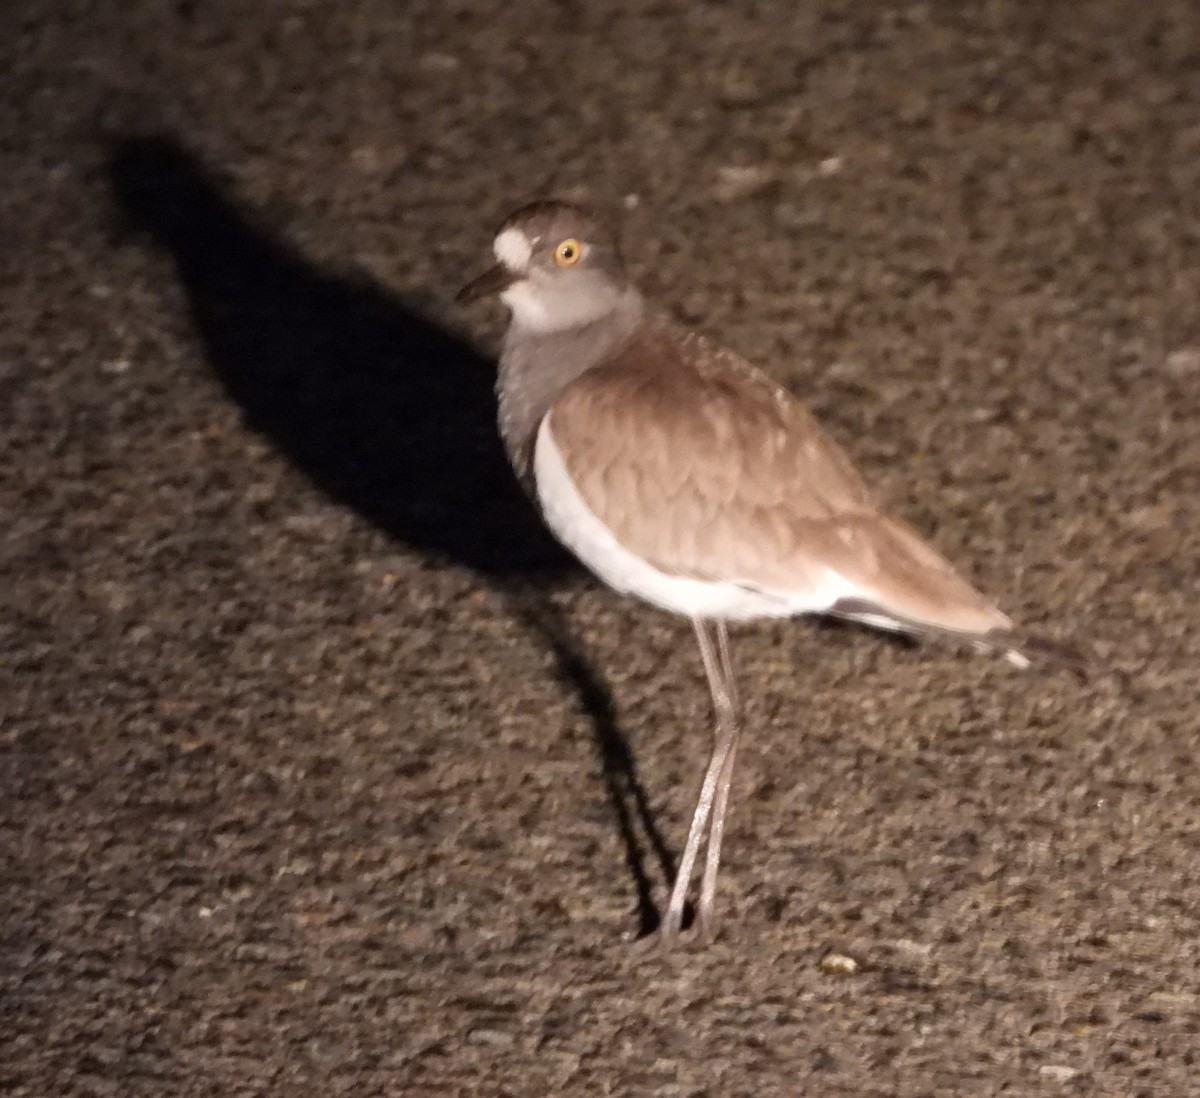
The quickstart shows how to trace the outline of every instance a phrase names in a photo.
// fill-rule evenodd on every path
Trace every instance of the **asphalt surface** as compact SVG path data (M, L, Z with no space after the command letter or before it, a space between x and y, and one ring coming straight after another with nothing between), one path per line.
M1200 12L1190 0L1139 3L473 4L9 1L0 38L0 738L1 1090L17 1095L1200 1095L1200 603ZM515 204L552 193L618 210L631 269L656 297L766 367L815 407L892 508L927 533L1015 618L1052 635L1085 637L1118 672L1088 680L807 621L739 627L735 646L749 723L726 846L720 940L670 956L636 945L663 899L707 750L707 699L688 624L605 592L554 552L512 483L496 445L490 387L500 310L457 311L452 293L486 262L494 225Z

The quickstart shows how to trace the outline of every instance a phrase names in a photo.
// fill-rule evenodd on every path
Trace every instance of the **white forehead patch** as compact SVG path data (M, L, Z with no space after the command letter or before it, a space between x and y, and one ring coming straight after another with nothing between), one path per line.
M532 253L532 246L526 235L518 228L511 226L502 231L494 240L494 252L498 260L511 270L523 270L528 266Z

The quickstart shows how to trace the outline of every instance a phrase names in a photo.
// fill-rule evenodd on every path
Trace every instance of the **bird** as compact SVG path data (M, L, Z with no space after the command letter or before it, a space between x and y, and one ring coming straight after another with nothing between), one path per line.
M705 942L715 937L717 879L742 720L728 634L730 622L822 614L902 634L950 637L1002 655L1022 668L1039 654L1075 667L1083 661L1071 647L1024 633L911 527L881 511L850 459L801 401L744 358L651 305L628 276L614 231L602 217L572 202L544 200L522 206L504 220L493 240L494 264L457 294L463 304L497 294L509 311L497 372L498 427L509 461L555 537L607 586L691 620L713 704L712 746L659 933L668 948L681 940L690 886L702 844L705 854L693 927Z

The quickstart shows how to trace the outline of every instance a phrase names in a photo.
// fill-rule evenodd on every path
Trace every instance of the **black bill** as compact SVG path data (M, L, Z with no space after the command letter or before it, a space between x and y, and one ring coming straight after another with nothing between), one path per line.
M499 293L521 278L503 264L497 264L470 282L459 291L455 300L461 303L468 303L489 295Z

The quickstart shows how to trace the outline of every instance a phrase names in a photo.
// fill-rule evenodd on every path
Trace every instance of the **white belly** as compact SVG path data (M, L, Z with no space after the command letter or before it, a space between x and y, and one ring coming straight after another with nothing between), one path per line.
M656 606L685 616L730 620L788 616L828 610L838 599L852 594L849 583L830 571L822 588L798 592L768 591L730 579L703 580L668 574L622 546L607 527L585 503L571 479L552 436L548 415L539 427L535 444L533 467L539 502L549 528L597 577L616 590L636 596Z

